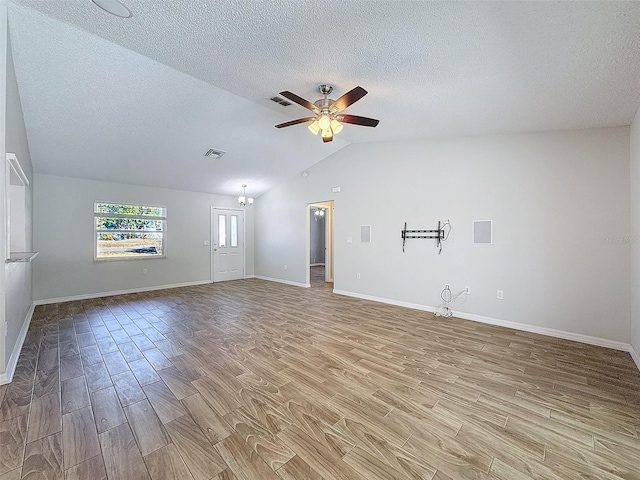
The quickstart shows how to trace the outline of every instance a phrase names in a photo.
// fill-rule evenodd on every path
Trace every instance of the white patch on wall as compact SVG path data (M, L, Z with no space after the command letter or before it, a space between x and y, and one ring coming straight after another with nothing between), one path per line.
M473 242L477 244L492 244L492 220L479 220L473 222Z
M361 243L371 243L371 225L364 225L360 226L360 231Z

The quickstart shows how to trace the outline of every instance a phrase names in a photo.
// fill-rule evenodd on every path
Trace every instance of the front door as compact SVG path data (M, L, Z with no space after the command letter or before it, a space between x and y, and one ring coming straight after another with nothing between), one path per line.
M244 278L244 210L223 209L212 207L212 233L211 237L213 282L241 279Z

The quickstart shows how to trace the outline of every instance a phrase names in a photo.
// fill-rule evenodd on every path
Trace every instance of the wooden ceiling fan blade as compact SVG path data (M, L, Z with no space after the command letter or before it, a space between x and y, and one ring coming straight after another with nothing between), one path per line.
M339 112L343 110L354 103L359 100L363 97L368 93L363 87L357 86L336 100L329 108L330 112L333 113Z
M331 137L322 137L323 143L327 143L332 141L333 140L333 136L329 136Z
M275 128L282 128L298 124L307 122L312 121L316 119L316 117L304 117L306 118L302 118L287 122L281 124L275 125Z
M287 91L283 91L279 94L294 102L318 114L320 111L316 106L307 100L291 92Z
M346 114L338 115L338 121L345 123L353 124L362 126L375 127L379 124L379 120L371 118L353 115Z

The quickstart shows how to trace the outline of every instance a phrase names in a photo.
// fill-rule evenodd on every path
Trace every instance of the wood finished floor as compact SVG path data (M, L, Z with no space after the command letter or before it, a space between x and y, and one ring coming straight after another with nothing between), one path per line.
M344 479L640 479L640 374L627 353L456 319L437 318L427 313L333 295L321 282L309 290L254 279L37 307L12 384L0 387L0 479L257 479L261 480Z

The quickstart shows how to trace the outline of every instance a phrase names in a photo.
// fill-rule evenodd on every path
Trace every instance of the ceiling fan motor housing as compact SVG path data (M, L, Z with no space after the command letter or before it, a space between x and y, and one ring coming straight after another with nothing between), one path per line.
M329 108L335 101L336 100L332 99L326 97L318 100L313 104L325 113L329 113Z
M329 108L336 100L328 98L328 95L332 93L333 89L332 85L325 84L321 84L318 88L320 92L324 97L324 98L318 100L313 104L320 109L322 114L330 114Z

